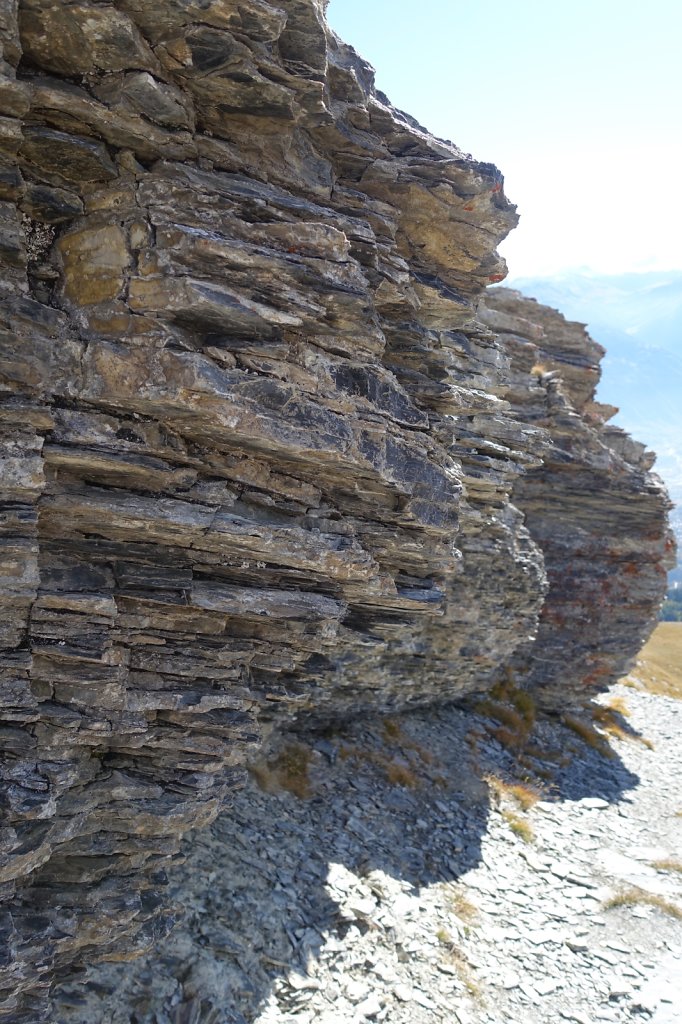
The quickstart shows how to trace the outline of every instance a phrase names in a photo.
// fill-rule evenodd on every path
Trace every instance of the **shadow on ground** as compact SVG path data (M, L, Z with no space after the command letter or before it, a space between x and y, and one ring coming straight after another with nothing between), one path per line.
M153 951L133 963L97 965L57 987L53 1005L53 1024L248 1024L256 1019L278 978L290 977L292 1007L296 1007L297 987L305 991L307 963L349 928L383 928L381 890L387 878L412 894L437 883L453 883L481 861L481 843L492 807L487 777L542 782L545 800L570 800L598 797L611 802L623 800L638 781L615 755L605 756L560 723L546 720L535 729L533 754L520 765L517 754L491 738L491 722L473 712L454 707L413 713L398 719L350 724L343 732L296 737L285 746L283 755L260 767L234 805L207 830L185 841L186 863L174 875L170 892L185 914L177 930ZM347 900L342 881L347 870L362 878L375 901ZM287 791L286 787L309 790L304 799Z

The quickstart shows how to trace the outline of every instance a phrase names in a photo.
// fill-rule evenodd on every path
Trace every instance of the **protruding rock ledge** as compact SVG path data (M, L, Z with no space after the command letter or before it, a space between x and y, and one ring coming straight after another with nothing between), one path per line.
M666 585L666 570L674 563L674 540L668 524L669 501L661 480L649 472L655 456L607 421L616 410L594 401L603 349L592 340L582 324L568 322L559 313L502 287L489 292L480 311L484 321L496 328L501 345L511 356L512 370L533 377L533 387L516 388L509 396L517 416L547 429L552 443L539 466L531 468L516 484L511 498L523 513L531 536L542 549L549 586L534 642L517 650L512 663L524 686L534 689L540 702L557 710L580 695L588 697L623 676L653 628Z

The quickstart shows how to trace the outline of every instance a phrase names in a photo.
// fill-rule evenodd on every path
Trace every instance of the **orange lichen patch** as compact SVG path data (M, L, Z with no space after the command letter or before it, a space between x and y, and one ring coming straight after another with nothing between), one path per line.
M605 664L597 666L583 676L583 682L587 688L594 688L600 686L606 678L610 677L612 670L610 666ZM601 602L597 602L599 603L601 607Z

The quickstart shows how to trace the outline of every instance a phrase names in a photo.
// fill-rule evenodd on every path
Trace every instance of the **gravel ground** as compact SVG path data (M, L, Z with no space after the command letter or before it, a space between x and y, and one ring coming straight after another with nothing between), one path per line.
M261 765L231 811L185 844L187 860L173 878L173 896L184 909L183 923L154 953L130 964L98 965L60 987L55 994L53 1024L331 1024L337 1022L520 1024L638 1020L666 1024L682 1023L682 703L619 685L603 701L625 700L630 715L620 721L629 737L611 740L611 757L590 746L563 724L546 719L537 725L523 766L492 735L501 723L461 707L434 710L385 721L356 723L341 732L296 738L270 765ZM543 788L541 799L525 811L508 786L520 773ZM609 899L635 890L636 903L608 908ZM679 918L650 902L658 897L677 910Z

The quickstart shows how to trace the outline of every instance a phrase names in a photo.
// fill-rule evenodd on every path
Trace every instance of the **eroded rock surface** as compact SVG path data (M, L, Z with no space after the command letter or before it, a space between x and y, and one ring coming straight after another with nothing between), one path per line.
M666 522L668 505L660 480L649 472L655 456L607 420L616 410L593 400L603 349L590 338L582 324L567 322L561 314L509 289L499 288L488 293L478 315L498 332L498 341L511 360L509 401L518 417L548 430L552 442L540 465L532 468L517 481L511 498L524 514L526 525L542 550L549 587L533 643L520 646L513 659L513 670L546 706L556 709L571 701L575 694L590 696L622 676L652 630L674 552L674 540Z
M41 1020L50 977L83 956L130 956L173 920L163 909L164 873L184 831L209 822L240 782L246 760L261 742L291 724L440 701L488 688L508 667L557 706L609 681L636 651L662 595L666 499L639 448L603 424L592 399L600 352L578 327L517 298L490 297L487 324L477 317L478 297L505 274L494 248L516 222L497 170L434 138L374 90L371 68L326 29L322 0L119 0L115 3L1 0L0 182L2 493L2 789L0 954L4 959L0 1016L18 1023ZM533 371L537 350L556 376Z

